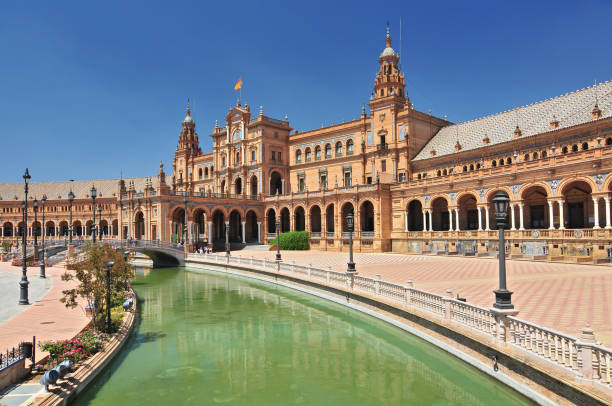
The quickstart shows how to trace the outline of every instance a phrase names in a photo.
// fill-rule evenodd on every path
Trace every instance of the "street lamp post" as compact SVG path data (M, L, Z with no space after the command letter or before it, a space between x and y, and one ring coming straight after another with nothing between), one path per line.
M39 205L39 203L36 197L35 198L33 202L34 220L32 230L34 237L34 260L38 260L38 252L37 237L38 233L37 218L37 213Z
M99 221L98 229L99 241L102 242L103 236L102 223L101 225L102 219L102 207L99 203L98 207Z
M352 273L356 273L355 264L353 258L353 238L354 222L354 218L353 213L348 213L346 218L348 231L349 231L349 260L347 270L347 272Z
M42 218L42 222L43 232L41 236L42 242L42 247L41 251L42 253L42 257L40 263L40 278L46 278L45 269L45 236L46 232L45 219L45 205L47 197L44 193L41 199Z
M230 256L230 252L229 235L229 223L225 223L225 239L226 251L226 255Z
M107 287L106 298L106 321L107 333L111 333L111 296L110 292L111 286L111 282L110 273L111 269L114 265L114 261L109 261L105 263L106 267L106 283Z
M499 190L493 199L495 213L499 236L499 248L498 252L499 258L499 289L494 291L495 295L495 302L492 307L505 310L514 308L511 302L512 291L507 290L506 285L505 251L504 225L506 225L508 216L507 211L510 198L503 192Z
M184 211L185 211L184 221L183 234L184 236L183 241L185 247L187 244L188 229L187 224L188 218L187 211L188 195L186 190L184 193L184 203L185 207Z
M71 189L68 194L69 206L69 225L68 229L69 233L69 243L72 244L73 231L72 210L72 204L75 197L75 196Z
M29 174L27 167L23 176L24 182L25 199L22 206L23 212L22 244L23 245L22 266L22 276L20 282L20 294L19 305L29 305L28 294L28 287L29 283L27 279L26 250L27 241L26 237L27 231L27 203L28 187L28 183L31 178Z
M277 246L276 261L281 261L280 246L280 221L277 219L275 222L276 236Z
M96 187L92 185L91 191L92 203L92 212L93 216L92 229L92 239L94 244L96 241L96 231L95 233L96 219L95 215L96 209L95 204L95 200L97 196L97 192Z

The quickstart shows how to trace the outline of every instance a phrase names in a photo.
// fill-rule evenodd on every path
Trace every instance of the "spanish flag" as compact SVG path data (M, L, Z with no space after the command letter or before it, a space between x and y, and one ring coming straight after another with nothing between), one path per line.
M241 89L242 87L242 80L243 79L239 78L234 87L234 90L237 91Z

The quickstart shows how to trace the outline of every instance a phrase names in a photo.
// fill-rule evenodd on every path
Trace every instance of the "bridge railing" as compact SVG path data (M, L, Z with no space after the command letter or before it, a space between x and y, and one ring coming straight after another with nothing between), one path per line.
M108 240L104 242L114 247L119 249L123 248L124 249L147 248L157 248L167 250L184 253L184 246L179 244L164 241L154 240L137 240L123 239L121 240Z
M468 329L488 340L511 346L534 358L546 361L582 379L596 383L607 390L612 392L612 349L604 347L596 342L592 330L586 326L579 339L535 324L482 307L453 298L450 289L445 296L413 288L411 280L403 285L382 280L379 276L372 278L325 269L291 263L244 257L234 255L230 256L213 254L188 254L187 260L205 260L225 264L257 266L269 271L291 274L300 279L319 281L328 285L337 286L345 290L362 292L411 310L426 314L445 323Z

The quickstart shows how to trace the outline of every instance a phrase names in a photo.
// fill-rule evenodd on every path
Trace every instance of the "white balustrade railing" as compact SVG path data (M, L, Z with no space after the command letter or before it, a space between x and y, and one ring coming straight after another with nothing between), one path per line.
M511 345L539 358L550 362L565 370L573 373L579 377L599 383L609 390L612 390L612 350L596 343L594 339L588 340L588 332L593 330L586 329L587 335L578 339L514 317L501 315L493 310L481 307L454 299L413 288L411 283L405 286L382 280L378 274L376 279L347 273L301 265L271 260L209 254L203 255L189 254L188 259L201 260L255 266L277 272L280 266L280 272L294 274L303 279L317 280L322 283L362 292L396 302L398 306L426 313L450 323L468 328L494 341ZM82 254L76 257L81 258Z

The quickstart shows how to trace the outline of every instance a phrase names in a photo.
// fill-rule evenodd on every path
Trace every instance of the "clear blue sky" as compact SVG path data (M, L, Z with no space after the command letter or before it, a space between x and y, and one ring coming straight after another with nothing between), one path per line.
M149 176L157 173L159 161L163 159L169 174L187 98L192 99L192 111L204 152L211 151L209 136L217 118L221 121L237 96L232 87L240 75L244 81L243 98L256 111L263 104L265 114L280 118L287 114L293 127L301 131L356 117L370 94L378 67L377 58L384 46L386 20L390 21L394 49L399 50L399 16L403 18L402 67L406 77L408 91L415 108L459 122L541 100L591 85L595 77L601 81L612 79L612 54L610 50L612 1L414 2L368 2L306 1L300 2L176 1L6 1L0 1L0 130L2 157L0 182L20 181L26 165L35 181L112 178L123 176Z

